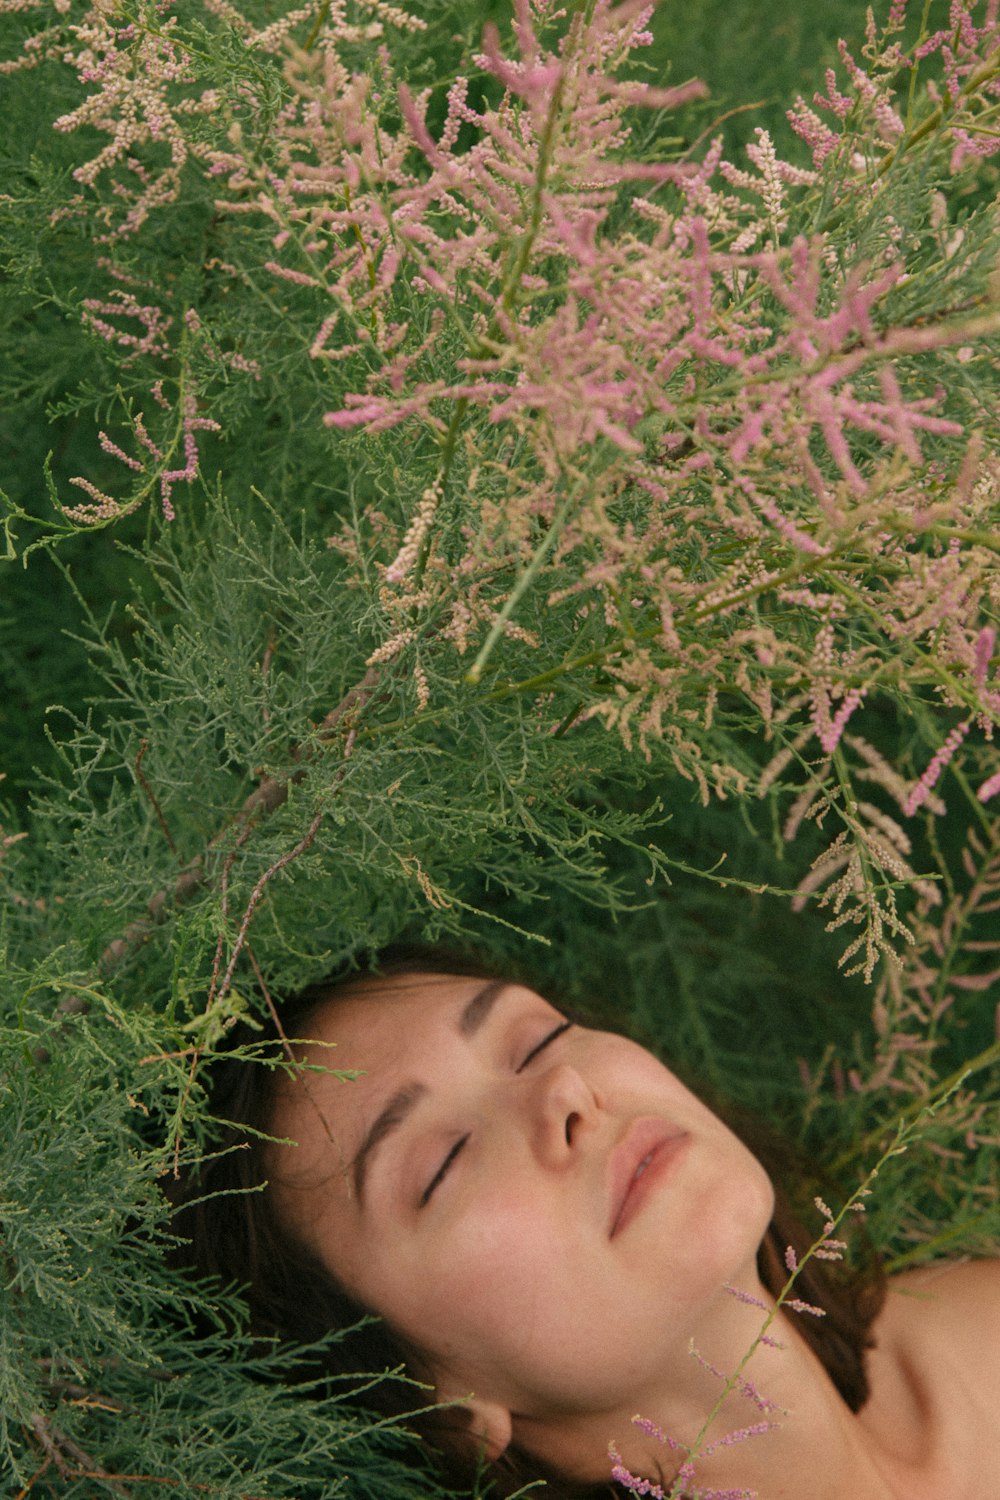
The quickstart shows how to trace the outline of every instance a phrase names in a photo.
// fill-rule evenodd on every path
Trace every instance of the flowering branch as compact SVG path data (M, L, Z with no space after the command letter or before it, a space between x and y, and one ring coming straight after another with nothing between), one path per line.
M683 1453L685 1458L668 1490L630 1473L612 1445L609 1451L612 1461L612 1478L629 1489L634 1496L652 1496L656 1500L741 1500L752 1500L755 1491L693 1488L696 1462L720 1449L770 1431L778 1423L768 1419L737 1430L711 1442L707 1437L732 1394L748 1394L761 1406L762 1398L743 1372L760 1346L773 1342L771 1330L784 1309L800 1315L823 1317L824 1310L793 1296L795 1283L812 1259L842 1260L847 1243L835 1236L849 1215L865 1212L865 1199L871 1196L874 1183L889 1161L907 1151L921 1136L929 1122L968 1076L965 1071L937 1094L933 1103L924 1103L913 1118L897 1119L890 1144L884 1148L873 1167L835 1215L821 1198L814 1200L825 1221L821 1232L801 1256L789 1246L785 1258L789 1277L770 1306L736 1287L726 1288L738 1301L758 1306L765 1314L756 1336L730 1375L725 1378L719 1395L690 1445L667 1435L645 1417L636 1416L632 1421L670 1448ZM773 1406L763 1398L763 1410Z

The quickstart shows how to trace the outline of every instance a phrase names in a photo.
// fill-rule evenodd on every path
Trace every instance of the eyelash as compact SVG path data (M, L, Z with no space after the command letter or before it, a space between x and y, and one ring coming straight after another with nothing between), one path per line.
M470 1138L467 1133L455 1142L449 1150L441 1164L421 1195L419 1202L421 1208L425 1206L447 1174L451 1166ZM515 1073L519 1074L546 1048L573 1025L571 1021L563 1020L535 1046L515 1069Z
M516 1073L522 1072L534 1059L543 1050L571 1027L572 1022L563 1020L549 1033L529 1052L516 1069Z

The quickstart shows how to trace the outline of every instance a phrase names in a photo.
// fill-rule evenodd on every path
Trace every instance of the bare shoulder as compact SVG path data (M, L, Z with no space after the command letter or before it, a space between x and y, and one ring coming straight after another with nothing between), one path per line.
M903 1273L891 1279L885 1309L880 1321L886 1334L902 1350L950 1364L954 1361L968 1362L981 1377L1000 1378L1000 1258L942 1262Z
M900 1470L909 1478L899 1492L913 1497L947 1494L957 1500L981 1500L997 1494L995 1482L1000 1460L1000 1258L944 1262L900 1274L890 1280L888 1296L874 1329L875 1345L869 1359L872 1398L860 1418L879 1439L885 1452L908 1455L918 1468Z
M1000 1258L938 1262L902 1273L889 1280L890 1296L916 1300L941 1313L960 1312L966 1308L985 1312L984 1301L992 1304L995 1311L1000 1314Z

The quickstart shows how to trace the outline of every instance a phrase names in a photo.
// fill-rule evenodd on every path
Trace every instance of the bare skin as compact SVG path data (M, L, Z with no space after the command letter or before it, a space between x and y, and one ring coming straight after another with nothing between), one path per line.
M858 1419L884 1455L890 1494L919 1499L947 1496L949 1500L992 1500L1000 1491L1000 1262L989 1259L932 1266L895 1277L876 1329L878 1344L870 1357L871 1399Z
M279 1202L305 1240L359 1300L381 1313L424 1356L421 1370L444 1400L467 1400L475 1430L492 1458L512 1442L577 1479L607 1479L611 1441L632 1473L668 1485L679 1460L630 1420L637 1411L689 1444L718 1396L719 1382L689 1350L723 1371L736 1366L761 1324L760 1310L735 1300L727 1286L769 1302L757 1275L756 1252L774 1206L767 1175L741 1142L652 1055L623 1036L568 1026L547 1001L522 987L449 976L398 976L321 1008L311 1025L319 1046L306 1053L311 1064L367 1070L355 1083L312 1072L288 1086L280 1102L276 1130L295 1144L274 1149L271 1175ZM699 1459L697 1486L756 1490L762 1500L1000 1500L1000 1271L995 1262L898 1277L880 1319L871 1368L873 1395L861 1414L851 1414L787 1314L775 1328L782 1346L758 1348L746 1373L781 1411L772 1430ZM712 1443L763 1418L746 1396L732 1395L707 1439Z

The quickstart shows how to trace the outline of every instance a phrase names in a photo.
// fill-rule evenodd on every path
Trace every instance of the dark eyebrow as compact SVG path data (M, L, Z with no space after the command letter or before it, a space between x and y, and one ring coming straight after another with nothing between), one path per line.
M510 980L492 980L476 992L464 1007L459 1020L459 1031L463 1038L472 1038L485 1022L502 992L510 986Z
M366 1176L371 1157L379 1145L403 1123L416 1104L427 1092L426 1084L412 1083L395 1092L366 1133L352 1164L352 1171L355 1194L358 1202L362 1204Z
M363 1207L365 1182L373 1154L383 1141L402 1125L415 1106L428 1092L427 1086L416 1081L406 1085L393 1094L365 1134L351 1165L351 1169L356 1199ZM475 993L463 1008L458 1021L458 1029L461 1036L467 1039L473 1037L485 1023L502 991L510 986L510 981L496 980L487 983Z

